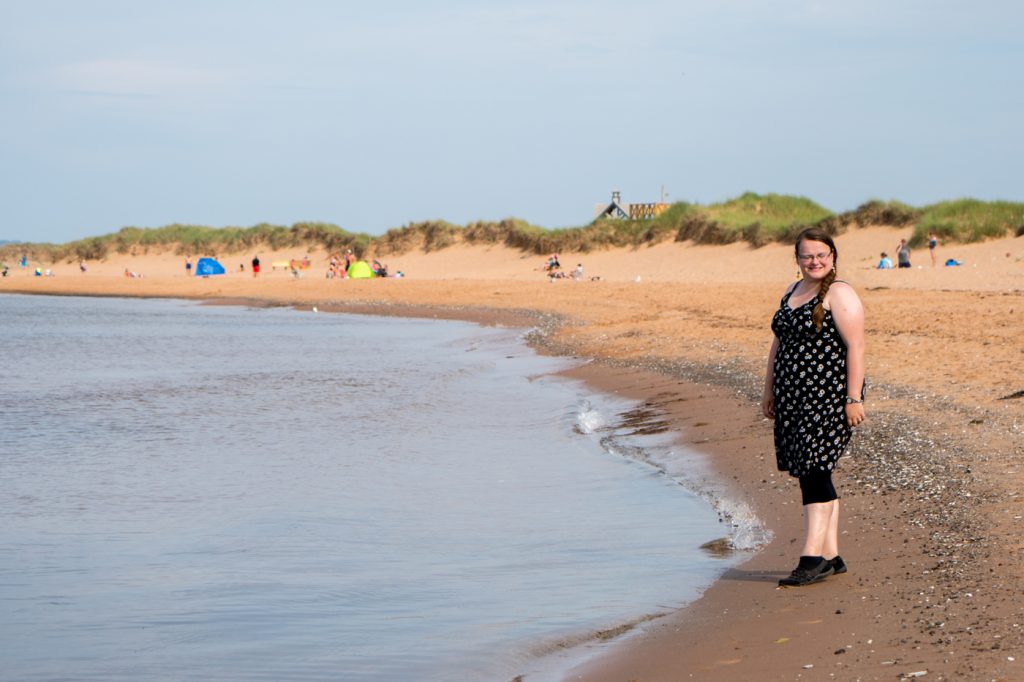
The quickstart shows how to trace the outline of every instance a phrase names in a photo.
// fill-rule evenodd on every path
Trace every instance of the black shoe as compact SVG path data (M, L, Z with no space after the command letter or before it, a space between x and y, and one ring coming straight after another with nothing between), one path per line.
M779 580L779 586L804 586L821 580L833 574L834 570L832 561L819 556L801 556L798 565L788 577Z
M833 573L837 575L839 574L846 573L848 569L846 565L841 556L838 555L830 560L833 568Z

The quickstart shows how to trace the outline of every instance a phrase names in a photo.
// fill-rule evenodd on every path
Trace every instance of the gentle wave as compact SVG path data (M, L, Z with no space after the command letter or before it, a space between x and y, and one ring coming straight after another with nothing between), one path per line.
M697 452L684 451L673 442L651 437L669 433L669 425L663 412L644 403L632 406L613 416L606 415L588 400L581 400L573 411L574 429L583 436L597 436L601 447L608 454L641 462L699 496L712 506L728 529L726 536L732 549L742 551L754 551L771 541L772 534L746 502L730 496L712 479L689 471L687 464L701 458Z

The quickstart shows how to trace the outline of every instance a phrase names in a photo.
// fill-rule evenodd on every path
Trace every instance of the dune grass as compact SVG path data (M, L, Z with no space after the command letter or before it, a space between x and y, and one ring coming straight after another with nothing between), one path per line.
M986 202L968 198L937 203L925 208L916 224L913 236L910 242L911 246L921 246L927 243L929 233L933 232L944 241L973 242L1002 237L1011 232L1019 236L1024 235L1024 203L1001 201Z
M837 236L851 226L915 226L911 245L922 245L933 230L946 242L971 242L1015 234L1024 236L1024 203L956 199L918 208L896 201L871 200L851 211L836 214L805 197L747 192L731 200L705 205L677 202L653 220L601 219L579 227L548 229L512 217L498 221L476 221L463 227L440 220L411 223L376 236L346 231L335 224L320 222L300 222L289 227L264 223L246 228L172 224L156 228L125 227L117 232L61 244L0 244L0 260L11 261L23 254L36 261L104 260L118 254L141 254L157 248L183 255L224 255L264 249L326 250L337 253L350 248L357 256L399 254L413 250L436 251L459 243L500 245L535 254L569 251L587 252L612 247L640 247L670 240L722 244L744 241L755 247L774 242L791 242L800 230L816 225Z
M333 224L317 222L300 222L289 227L263 223L248 228L234 227L217 228L205 226L174 224L156 228L125 227L114 233L61 244L32 243L10 244L0 247L0 257L6 260L19 258L22 253L32 260L53 262L83 260L104 260L114 255L125 254L144 254L154 250L170 250L181 255L206 255L231 254L258 249L317 248L339 251L348 248L361 255L366 251L371 241L370 235L350 233Z
M708 217L730 229L743 229L756 224L771 232L785 231L796 225L813 225L833 214L827 209L804 197L773 194L760 195L748 192L736 198L723 202L709 205L706 210Z

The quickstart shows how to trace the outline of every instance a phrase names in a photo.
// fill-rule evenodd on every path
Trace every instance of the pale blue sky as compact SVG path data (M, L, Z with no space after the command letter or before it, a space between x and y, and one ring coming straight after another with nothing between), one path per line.
M716 202L747 191L802 194L835 211L851 209L870 198L894 198L917 205L960 196L1024 201L1024 3L877 0L842 2L523 0L515 2L422 1L332 2L325 0L0 0L0 239L61 242L115 231L126 225L153 227L177 222L218 226L323 221L374 234L413 221L442 218L457 223L514 216L549 228L584 224L613 188L627 201L656 201L663 184L671 201Z

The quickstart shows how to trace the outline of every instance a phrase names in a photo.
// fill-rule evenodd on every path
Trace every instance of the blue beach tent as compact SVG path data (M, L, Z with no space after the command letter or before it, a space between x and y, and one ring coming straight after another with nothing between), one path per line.
M195 272L196 276L200 276L221 275L225 274L224 268L217 260L210 258L200 258L195 267Z

